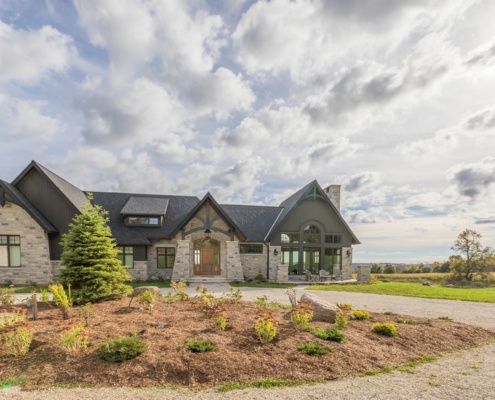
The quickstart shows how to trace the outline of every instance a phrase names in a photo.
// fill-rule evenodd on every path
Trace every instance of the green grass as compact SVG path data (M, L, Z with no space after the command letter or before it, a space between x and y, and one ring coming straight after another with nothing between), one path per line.
M292 288L298 285L294 284L285 284L281 283L263 282L246 282L232 281L234 282L230 282L230 286L235 287L248 287L269 288Z
M14 386L21 386L25 384L26 383L26 379L21 377L9 377L11 378L6 378L0 381L0 389L9 389Z
M454 288L438 286L426 286L416 283L392 282L379 282L374 284L328 285L312 285L307 289L312 290L337 291L390 295L438 299L458 300L478 302L495 303L495 287L481 288Z
M265 389L277 387L288 387L299 386L309 384L314 384L314 382L307 382L292 380L280 380L266 379L261 381L247 382L241 383L235 382L221 386L220 386L215 389L219 392L227 392L232 390L236 390L250 388L260 388Z

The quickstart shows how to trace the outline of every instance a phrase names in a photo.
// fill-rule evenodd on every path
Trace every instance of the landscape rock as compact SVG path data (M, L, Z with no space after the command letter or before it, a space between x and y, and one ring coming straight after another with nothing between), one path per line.
M134 289L131 295L131 299L129 303L129 308L131 304L133 299L133 298L143 293L148 290L149 291L153 292L158 295L161 295L160 287L159 289L157 286L142 286Z
M310 293L304 293L300 300L310 301L314 308L313 321L318 321L334 323L337 314L342 312L339 307L334 304L330 302L325 300L318 296Z

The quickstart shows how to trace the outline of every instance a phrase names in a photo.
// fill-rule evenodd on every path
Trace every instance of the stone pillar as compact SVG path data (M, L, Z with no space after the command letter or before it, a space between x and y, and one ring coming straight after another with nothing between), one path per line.
M370 266L361 265L357 267L357 279L358 283L369 283L371 280L371 275L370 270L371 270Z
M352 279L352 248L350 247L345 247L343 248L342 249L342 280L348 280Z
M276 282L279 283L285 283L289 281L288 276L288 271L289 265L287 264L279 264L277 269Z
M268 276L268 280L271 282L275 282L277 279L278 265L280 264L281 258L281 246L269 246L269 257ZM277 254L274 253L276 252Z
M233 281L244 281L244 276L240 257L239 246L239 241L226 241L226 278Z
M175 262L171 279L174 281L178 281L182 279L187 281L190 277L191 251L191 242L188 240L178 240Z

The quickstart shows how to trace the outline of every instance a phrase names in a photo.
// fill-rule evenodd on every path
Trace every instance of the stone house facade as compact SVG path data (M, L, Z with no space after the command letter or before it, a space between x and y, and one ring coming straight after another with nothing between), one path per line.
M191 196L93 192L93 203L102 206L109 214L109 225L119 250L119 257L134 280L161 279L228 282L263 277L271 281L285 282L298 275L303 275L308 271L317 275L321 269L338 279L350 279L352 271L352 246L360 243L340 214L340 187L335 184L324 189L314 180L296 192L276 207L219 204L209 192L201 199ZM44 284L55 281L61 268L61 235L67 232L73 217L82 211L82 206L87 200L88 194L33 160L11 183L0 180L0 283L28 284L33 283Z

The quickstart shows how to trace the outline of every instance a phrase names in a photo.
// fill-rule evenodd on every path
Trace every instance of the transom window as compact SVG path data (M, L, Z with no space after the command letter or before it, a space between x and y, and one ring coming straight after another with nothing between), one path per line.
M0 235L0 267L21 267L20 236L15 235Z
M284 243L299 243L299 234L297 233L282 233L281 236L281 242Z
M326 236L325 234L325 243L335 243L339 244L342 243L342 235L331 235L327 234Z
M240 244L240 253L243 254L263 254L263 245L261 244Z
M157 268L169 268L169 269L173 268L175 260L175 248L171 247L160 247L158 248L157 249Z
M117 246L117 252L118 250L117 258L121 261L123 266L127 268L133 268L134 266L134 262L133 247L131 246Z
M126 217L126 222L125 220L126 225L131 226L160 226L161 224L161 217L156 217L128 216L130 217Z
M303 242L306 243L320 243L321 241L321 233L319 228L315 225L311 224L311 225L306 226L303 231Z

